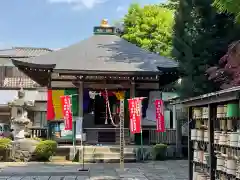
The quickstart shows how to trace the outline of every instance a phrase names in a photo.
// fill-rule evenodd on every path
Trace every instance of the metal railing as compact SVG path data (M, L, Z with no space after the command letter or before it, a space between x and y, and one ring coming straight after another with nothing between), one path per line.
M119 140L120 132L119 128L84 128L84 133L86 133L86 142L90 144L91 144L112 143L119 144ZM176 130L174 129L166 129L166 132L161 133L155 132L157 131L153 128L144 128L143 131L143 141L144 145L146 145L162 143L171 145L172 144L176 144ZM137 140L140 139L135 137L135 142L131 142L130 137L130 132L128 128L124 128L125 134L125 144L138 143ZM140 136L139 134L135 134L135 136ZM105 137L103 137L104 135L105 133Z
M166 129L166 131L164 132L159 133L154 129L148 129L149 133L149 140L151 144L155 144L162 143L172 145L172 144L176 144L176 129Z
M30 137L33 138L38 137L36 138L40 138L47 139L48 131L48 129L47 128L33 127L31 128L29 128L30 133Z

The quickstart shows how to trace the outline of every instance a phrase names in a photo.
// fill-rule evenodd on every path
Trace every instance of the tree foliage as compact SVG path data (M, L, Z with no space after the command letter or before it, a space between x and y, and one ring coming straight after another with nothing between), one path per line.
M238 0L214 0L214 1L213 5L221 12L228 12L235 15L237 21L240 22L240 1Z
M168 9L175 10L176 10L179 4L179 1L181 0L169 0L165 3L160 4L160 6L161 6Z
M208 69L207 72L209 75L209 80L213 80L221 85L221 89L224 89L229 88L235 86L239 86L240 84L240 42L239 40L230 44L230 45L227 52L219 61L219 65L214 66ZM236 20L240 23L240 1L238 0L227 0L229 1L223 0L215 0L214 2L214 6L217 7L220 12L226 12L231 13L234 15Z
M236 27L234 21L234 17L230 15L216 12L216 9L212 5L212 0L197 0L193 1L189 0L181 0L178 8L176 12L173 39L173 47L172 56L179 61L180 71L185 74L185 76L182 81L182 85L178 87L179 93L184 97L193 96L213 91L218 89L218 85L209 80L205 70L218 63L218 61L224 54L227 50L228 44L234 40L238 39L240 35L238 35L239 28Z
M232 43L229 48L227 53L221 58L219 62L219 66L214 66L208 69L207 72L209 75L209 79L219 83L221 84L221 88L224 89L236 86L240 86L240 41L235 41L237 42Z
M129 8L128 13L124 16L123 20L123 24L124 30L121 36L128 41L142 48L159 54L165 56L169 56L171 52L172 46L172 29L174 21L174 11L170 10L159 5L148 5L141 7L137 4L132 4Z

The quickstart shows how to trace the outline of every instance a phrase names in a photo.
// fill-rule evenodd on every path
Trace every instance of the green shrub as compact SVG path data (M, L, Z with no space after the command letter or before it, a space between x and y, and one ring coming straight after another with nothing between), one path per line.
M46 140L44 141L40 141L38 145L36 147L34 155L35 155L36 160L41 161L49 161L49 158L54 155L57 149L57 142L55 141L50 140Z
M166 158L167 149L167 145L165 144L156 144L153 148L153 153L152 151L153 159L156 160L165 160Z
M10 148L12 140L8 138L0 138L0 150L5 150Z

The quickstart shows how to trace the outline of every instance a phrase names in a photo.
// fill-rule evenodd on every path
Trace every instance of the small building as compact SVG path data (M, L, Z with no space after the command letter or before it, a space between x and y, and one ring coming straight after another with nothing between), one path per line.
M46 125L46 108L45 104L47 98L45 90L39 87L41 86L35 82L27 76L22 72L18 70L19 69L12 64L11 58L18 59L18 60L31 58L51 52L52 50L46 48L24 47L12 47L14 48L2 49L0 51L0 123L10 123L10 110L8 107L8 102L13 101L17 96L17 91L22 87L24 88L26 93L26 99L35 101L35 105L29 114L30 118L33 122L32 125L39 127Z
M178 64L175 60L169 59L144 50L117 36L115 27L110 26L105 23L94 28L94 35L89 38L71 46L36 57L24 59L12 58L13 64L20 70L41 86L46 87L52 92L53 99L55 118L48 121L51 133L53 133L58 140L64 140L71 138L72 132L65 132L63 126L63 118L61 113L60 96L67 93L73 97L72 101L73 115L77 118L83 118L83 127L87 143L91 144L106 143L119 143L119 129L113 124L118 122L111 119L111 115L115 112L119 104L116 94L124 92L125 99L132 97L140 97L138 96L149 97L149 91L158 91L161 99L161 86L177 80L179 75L177 70ZM128 109L126 103L125 108L126 141L130 143L138 143L139 139L138 136L129 135L129 126ZM110 107L110 113L106 109L106 99L104 99L104 95L109 97ZM146 110L149 103L147 99L143 108L143 115ZM98 94L92 100L89 94L93 93ZM147 136L151 136L148 130ZM151 133L155 133L154 128ZM148 118L143 118L148 121ZM78 126L75 130L78 131ZM142 128L147 128L148 126Z
M240 92L240 86L227 89L202 95L183 100L181 103L188 108L188 148L189 180L200 179L209 179L213 180L218 179L238 179L239 175L238 169L239 167L239 157L240 137L239 132L240 102L239 94Z

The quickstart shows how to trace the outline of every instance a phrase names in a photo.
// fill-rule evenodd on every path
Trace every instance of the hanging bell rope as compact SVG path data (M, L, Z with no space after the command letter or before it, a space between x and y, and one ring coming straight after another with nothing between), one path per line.
M108 124L108 95L106 89L105 90L105 114L106 112L105 119L105 124ZM110 115L111 118L111 113L109 113Z
M105 124L107 124L107 120L108 118L107 114L109 113L109 117L111 121L111 124L116 127L120 126L118 125L120 124L115 124L113 119L110 107L110 105L108 97L108 92L106 88L105 89L105 94L106 98L105 96L106 100L106 115Z

